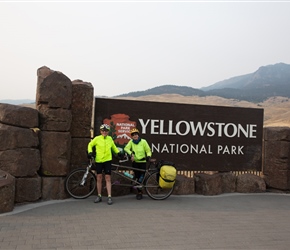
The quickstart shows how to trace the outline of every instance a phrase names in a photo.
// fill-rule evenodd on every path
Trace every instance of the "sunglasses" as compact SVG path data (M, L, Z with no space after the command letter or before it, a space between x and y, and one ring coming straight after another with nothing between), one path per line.
M132 133L131 136L139 135L138 134L138 133Z
M107 130L101 130L101 132L110 132Z

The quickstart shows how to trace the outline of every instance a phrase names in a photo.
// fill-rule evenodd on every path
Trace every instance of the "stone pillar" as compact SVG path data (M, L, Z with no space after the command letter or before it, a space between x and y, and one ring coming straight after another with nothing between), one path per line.
M37 70L38 82L37 82L36 105L37 110L39 111L40 123L39 127L41 131L40 134L41 164L40 172L44 176L66 176L69 171L70 161L71 139L70 132L72 117L71 111L72 95L72 83L70 79L62 73L57 71L54 71L44 66Z
M81 80L74 80L72 83L72 121L70 130L72 142L70 171L77 168L86 166L88 161L87 156L87 146L91 139L92 120L93 110L94 94L94 90L92 84Z
M93 111L94 91L93 87L91 83L84 82L80 80L74 80L72 83L72 102L71 106L72 112L72 122L70 131L72 138L91 138L92 118Z
M40 172L42 176L42 199L46 200L55 199L62 199L66 198L64 186L64 178L69 172L70 168L71 146L71 137L70 133L72 118L71 103L72 105L72 83L70 79L61 72L52 70L45 66L37 69L37 80L36 107L39 113L40 142L41 162Z
M290 190L290 127L265 127L264 130L264 158L263 171L264 179L268 188L271 188L283 190Z

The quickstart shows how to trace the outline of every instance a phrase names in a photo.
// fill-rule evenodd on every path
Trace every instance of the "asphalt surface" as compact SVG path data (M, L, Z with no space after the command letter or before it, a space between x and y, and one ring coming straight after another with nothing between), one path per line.
M189 249L235 249L290 250L290 195L269 193L257 194L241 194L235 193L215 196L187 195L179 196L173 195L162 201L155 201L146 196L141 200L136 200L134 195L119 197L113 197L114 205L107 205L105 196L102 203L94 204L94 195L84 200L71 199L59 201L52 201L16 206L12 212L0 214L0 249L131 249Z

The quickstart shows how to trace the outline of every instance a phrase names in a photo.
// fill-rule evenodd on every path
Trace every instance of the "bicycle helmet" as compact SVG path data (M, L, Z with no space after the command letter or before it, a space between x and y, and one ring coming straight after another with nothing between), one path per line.
M110 126L107 124L103 124L100 126L100 130L109 131L110 130Z
M140 134L138 129L137 128L133 128L130 132L131 135L135 133Z

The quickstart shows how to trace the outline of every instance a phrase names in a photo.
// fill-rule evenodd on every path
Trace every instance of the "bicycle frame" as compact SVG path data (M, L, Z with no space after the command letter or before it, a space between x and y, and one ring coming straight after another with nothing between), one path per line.
M149 164L146 165L146 169L141 169L130 166L121 165L120 163L125 162L127 162L129 159L127 155L126 156L124 160L119 160L119 164L112 164L113 167L115 167L115 169L112 169L111 172L127 180L131 181L131 184L122 184L117 182L119 181L115 181L112 185L121 186L135 186L133 187L139 188L146 187L146 185L144 185L144 183L146 179L150 174L152 172L158 171L155 165L156 160L154 159L150 160ZM127 171L125 170L132 171L136 171L134 170L145 173L144 174L144 177L142 181L143 182L140 182L137 180L133 178L128 177L124 175L124 171ZM153 164L154 168L150 168Z
M149 197L155 200L163 200L169 197L173 191L173 186L170 188L161 188L159 185L159 172L156 166L158 165L155 159L151 159L147 164L145 170L121 164L129 160L127 154L125 159L119 161L119 164L112 164L111 177L112 186L119 186L132 187L138 189L144 188ZM96 174L92 167L95 161L91 158L86 168L78 168L69 173L65 181L65 188L69 195L74 198L79 199L83 199L88 197L94 193L96 189L97 181ZM144 173L144 177L140 183L139 180L133 179L124 175L124 171L132 171L136 170ZM127 183L120 183L120 179L127 180ZM115 181L115 177L121 177L116 179Z

